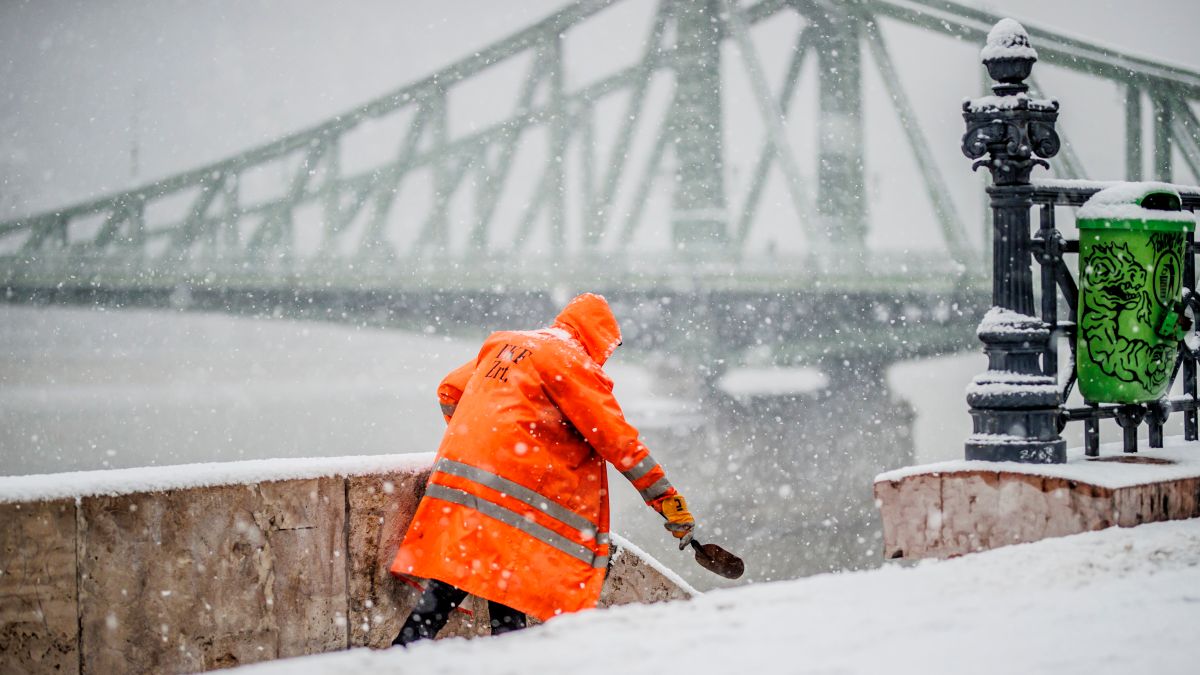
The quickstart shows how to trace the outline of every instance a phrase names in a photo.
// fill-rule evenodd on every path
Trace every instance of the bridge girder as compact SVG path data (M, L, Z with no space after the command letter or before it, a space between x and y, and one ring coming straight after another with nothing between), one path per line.
M740 5L733 0L660 1L639 60L589 84L570 88L562 52L570 30L607 8L615 0L583 0L438 72L340 116L239 155L126 192L0 224L0 240L24 237L19 251L0 260L0 272L12 280L38 261L75 260L85 274L94 261L125 267L129 274L190 265L201 271L214 260L291 277L337 262L380 271L452 248L451 198L470 189L474 213L467 226L466 257L487 258L543 232L547 255L563 257L572 245L565 224L573 217L581 234L572 255L588 259L630 244L644 220L654 180L671 154L675 161L673 236L678 249L707 241L710 258L736 262L755 218L772 165L782 169L795 221L826 260L832 251L861 252L866 233L861 112L864 41L896 107L952 260L969 260L968 239L890 58L877 20L887 19L978 42L998 17L944 0L766 0ZM1200 73L1121 54L1030 26L1044 61L1127 85L1127 175L1141 175L1141 101L1147 98L1155 109L1153 168L1157 178L1171 177L1173 154L1179 154L1194 173L1200 160L1196 120L1188 102L1200 100ZM735 40L767 131L744 196L731 213L723 163L720 91L721 41ZM452 136L448 123L451 91L499 63L526 56L531 64L510 117L483 128ZM805 57L817 53L820 129L815 202L808 195L784 127ZM408 113L410 126L390 160L369 169L347 172L342 167L344 138L364 123ZM787 10L804 19L782 87L769 88L749 28ZM425 212L402 214L412 244L406 251L396 247L393 222L404 190L422 170L430 175L432 199ZM548 138L534 189L511 181L514 158L524 137L536 131ZM597 147L595 123L599 102L626 94L625 113L608 148ZM244 185L247 175L276 164L286 176L284 190L275 197L249 199ZM323 218L315 254L297 251L297 214L310 205L318 205ZM508 242L497 231L497 204L515 190L525 190L526 205ZM656 124L647 110L648 91L659 73L675 74L667 116ZM652 142L640 166L631 166L633 137L650 126ZM152 215L170 199L188 204L174 217ZM1084 167L1067 152L1066 173L1082 177ZM564 196L571 183L581 183L581 198L573 205Z

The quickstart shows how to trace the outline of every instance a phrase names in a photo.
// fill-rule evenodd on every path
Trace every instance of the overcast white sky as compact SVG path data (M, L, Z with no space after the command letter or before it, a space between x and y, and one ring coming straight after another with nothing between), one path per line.
M131 183L129 155L135 106L140 150L139 182L214 160L325 118L417 78L538 19L568 3L563 0L398 2L378 0L330 3L325 0L1 0L0 13L0 219L125 187ZM1147 0L1136 4L1121 0L972 0L971 4L1093 39L1101 43L1200 69L1195 30L1200 24L1200 3L1189 0ZM952 58L935 56L926 38L900 30L889 39L918 108L939 112L926 129L952 162L960 131L942 126L942 111L953 124L961 97L978 93L969 49ZM589 57L601 63L611 55L640 49L645 10L620 14L592 45ZM1067 106L1074 84L1048 73L1046 87ZM1084 109L1077 103L1063 118L1080 136ZM781 54L790 44L792 33L766 30L759 42L778 34Z

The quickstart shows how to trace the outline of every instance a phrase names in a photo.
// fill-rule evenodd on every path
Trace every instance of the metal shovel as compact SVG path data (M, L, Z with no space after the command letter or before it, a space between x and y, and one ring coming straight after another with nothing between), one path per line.
M738 579L744 574L744 561L734 554L715 544L700 544L693 538L690 543L695 551L695 560L702 567L720 576L730 579Z
M707 570L728 579L738 579L744 574L744 561L739 557L716 544L701 544L692 536L687 539L687 543L680 542L680 551L689 543L695 551L695 559L698 564Z

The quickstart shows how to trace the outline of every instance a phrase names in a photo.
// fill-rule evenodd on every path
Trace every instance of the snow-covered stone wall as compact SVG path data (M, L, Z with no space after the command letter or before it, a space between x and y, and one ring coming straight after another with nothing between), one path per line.
M1119 526L1130 527L1150 522L1200 517L1200 443L1170 437L1163 449L1148 449L1136 454L1124 454L1119 443L1101 446L1099 457L1086 457L1080 449L1071 450L1066 464L1026 464L1009 462L955 461L904 468L878 475L873 489L881 512L885 558L947 558L998 547Z
M419 595L418 586L394 578L385 571L423 492L431 456L413 458L320 460L307 468L297 462L269 466L256 462L62 475L0 479L0 621L0 672L92 673L191 672L359 646L387 647ZM615 559L601 605L683 599L694 592L628 543ZM441 637L487 634L487 603L471 597Z

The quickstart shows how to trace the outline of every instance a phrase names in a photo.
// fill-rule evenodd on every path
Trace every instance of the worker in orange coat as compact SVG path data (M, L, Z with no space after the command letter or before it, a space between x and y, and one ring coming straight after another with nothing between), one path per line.
M665 527L685 546L691 539L694 522L685 502L624 417L602 367L622 340L618 324L603 296L588 293L572 299L550 328L533 331L502 331L490 335L475 358L448 374L437 391L447 426L426 490L390 569L393 574L429 578L424 593L395 640L400 645L435 636L468 593L488 599L493 635L524 627L526 614L543 619L596 606L605 576L610 550L607 461L617 467L650 506L666 519Z

